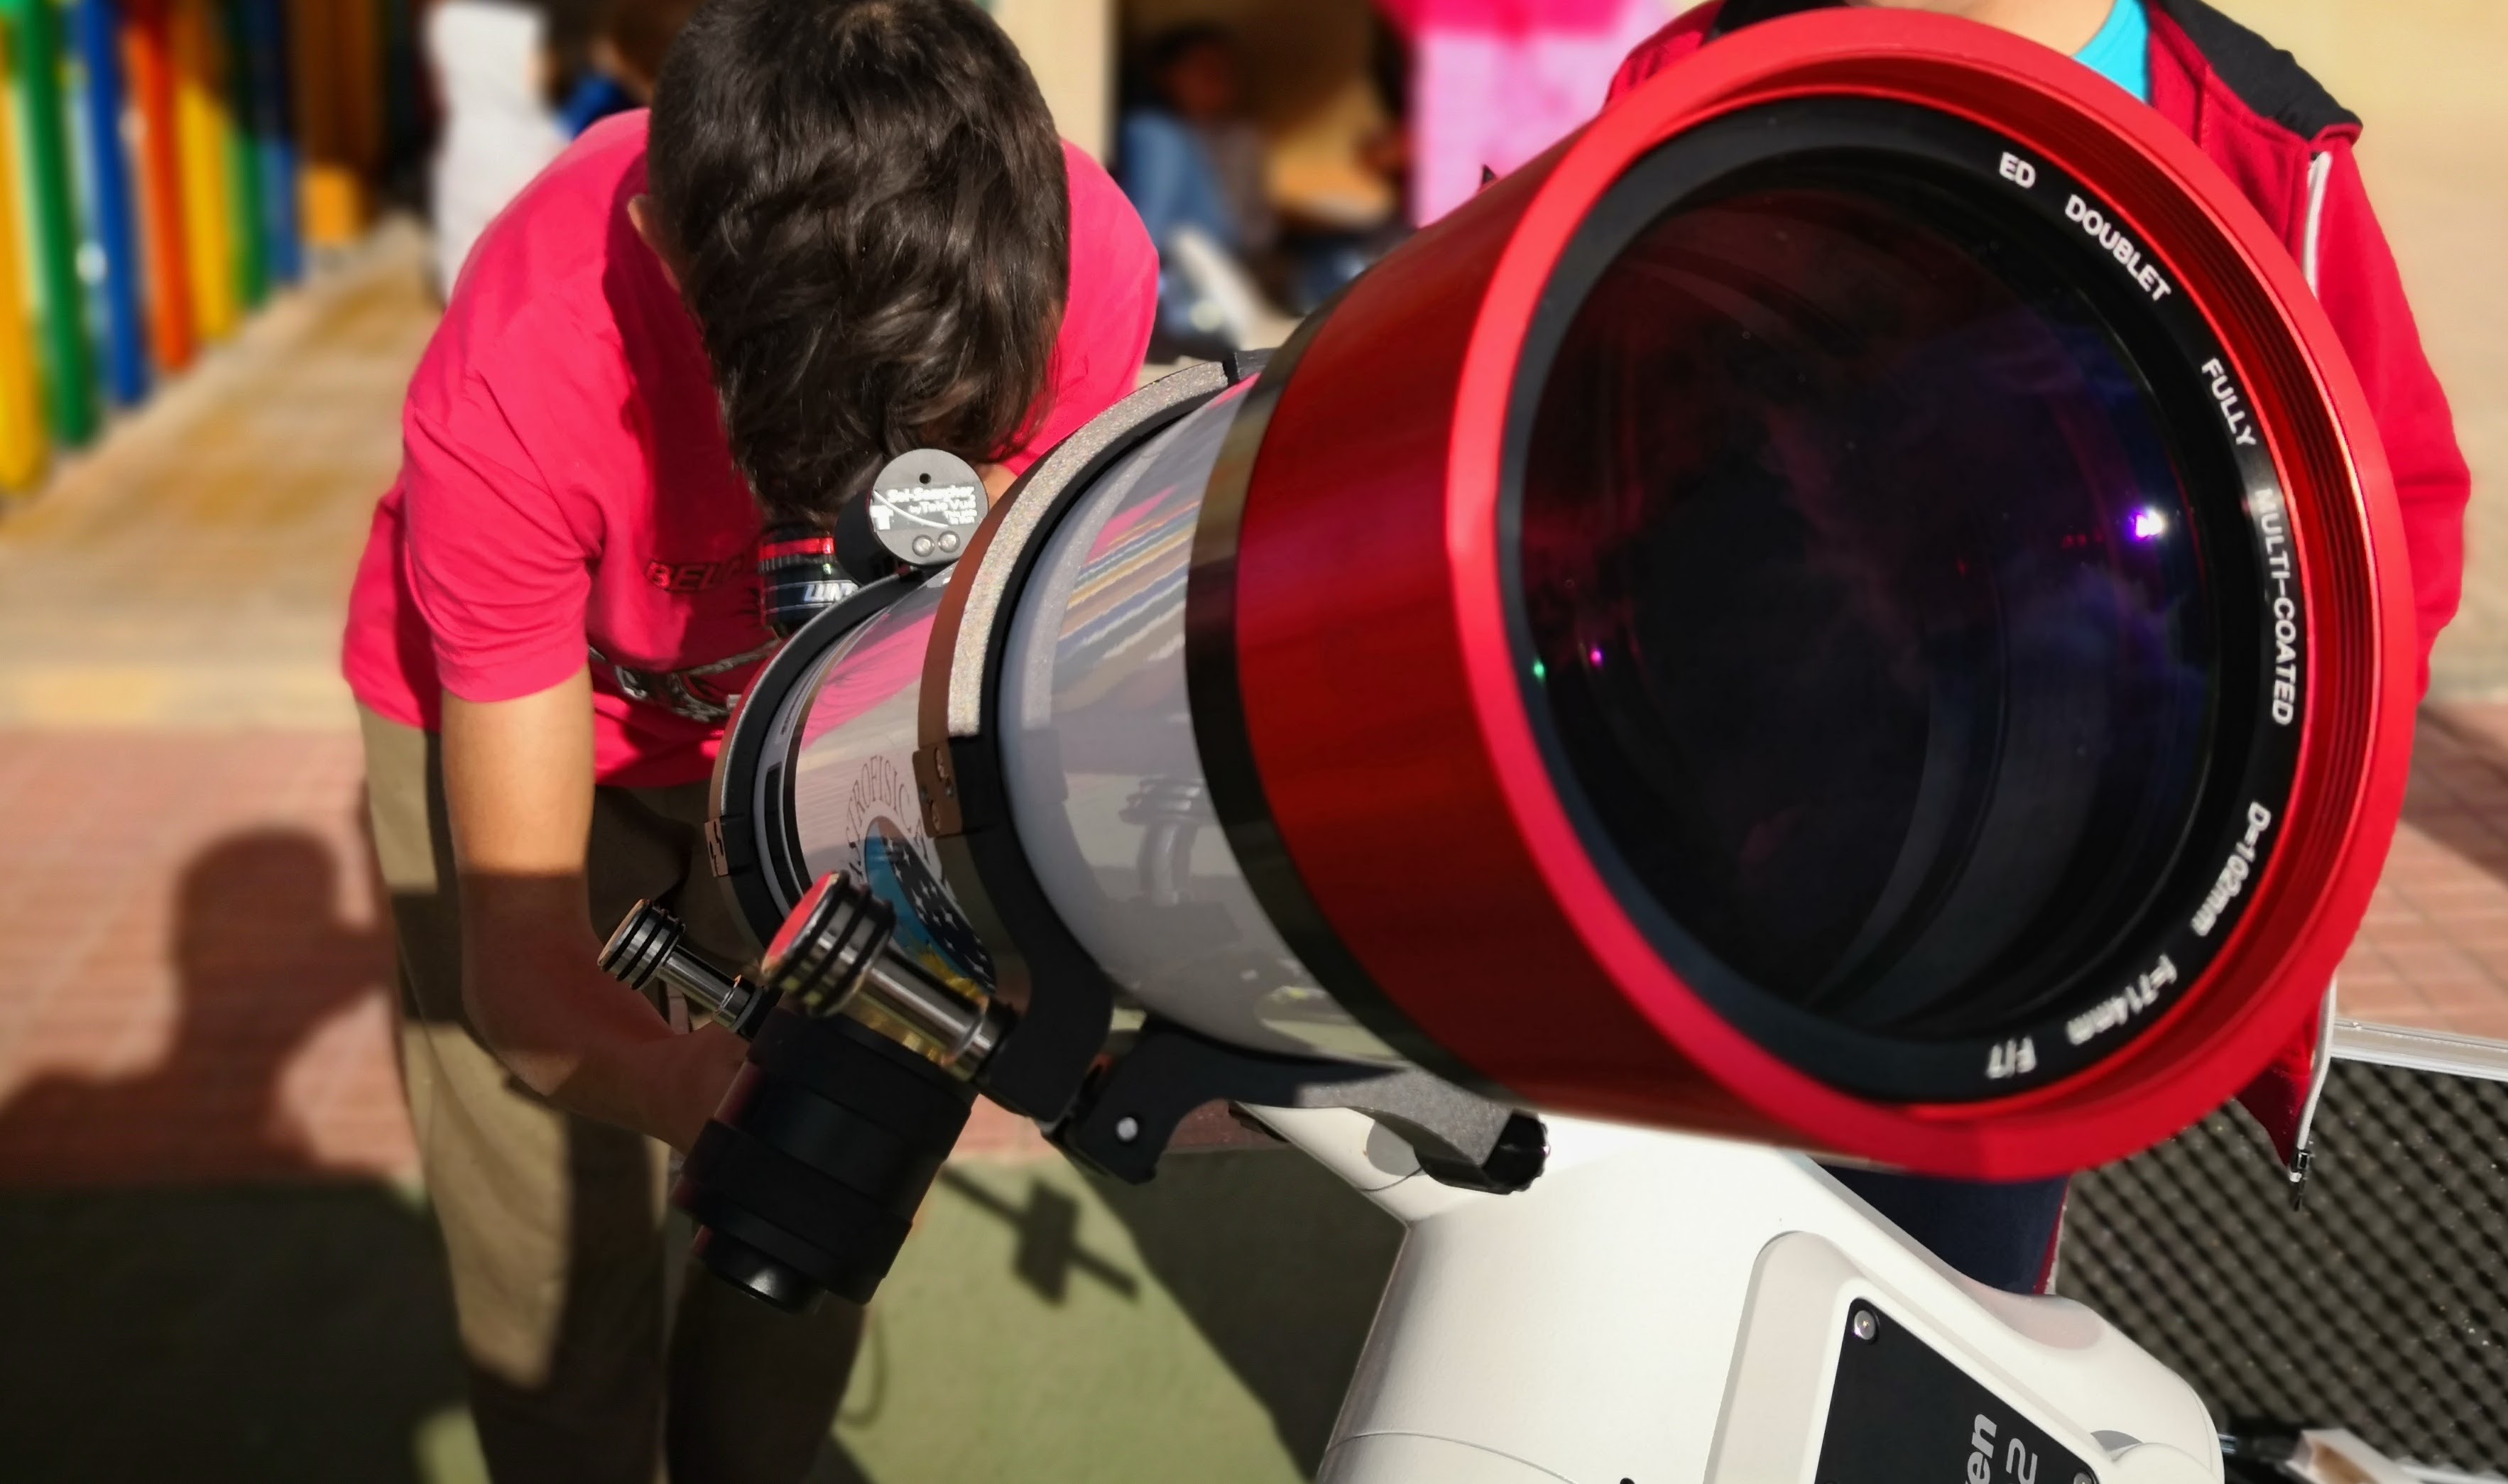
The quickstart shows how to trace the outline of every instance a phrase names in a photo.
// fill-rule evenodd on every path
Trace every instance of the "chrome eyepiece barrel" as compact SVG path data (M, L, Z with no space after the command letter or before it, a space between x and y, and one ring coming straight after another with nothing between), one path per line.
M599 958L601 968L630 987L641 991L657 979L672 986L715 1020L748 1039L778 1001L776 991L723 972L682 945L685 927L671 913L653 903L640 901L615 929Z

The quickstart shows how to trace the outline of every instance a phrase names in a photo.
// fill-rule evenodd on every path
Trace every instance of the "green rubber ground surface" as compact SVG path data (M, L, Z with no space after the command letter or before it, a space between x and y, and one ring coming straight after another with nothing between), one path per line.
M1061 1163L962 1164L947 1169L882 1297L829 1456L812 1484L972 1484L987 1480L1258 1484L1310 1476L1399 1240L1396 1226L1302 1158L1284 1151L1177 1157L1155 1185L1132 1191L1091 1181ZM424 1207L381 1186L0 1195L0 1477L28 1484L212 1481L475 1484L484 1477L466 1420L435 1234Z

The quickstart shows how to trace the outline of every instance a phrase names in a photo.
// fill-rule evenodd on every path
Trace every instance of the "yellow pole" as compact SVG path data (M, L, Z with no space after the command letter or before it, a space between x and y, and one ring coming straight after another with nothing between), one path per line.
M31 308L26 296L25 265L21 254L20 187L16 175L15 117L18 100L4 81L12 75L6 50L16 39L0 24L0 493L30 491L45 469L49 449L34 344Z
M171 40L176 77L176 129L182 179L183 209L197 329L203 341L222 338L233 329L238 315L226 153L229 122L220 32L210 0L172 0Z

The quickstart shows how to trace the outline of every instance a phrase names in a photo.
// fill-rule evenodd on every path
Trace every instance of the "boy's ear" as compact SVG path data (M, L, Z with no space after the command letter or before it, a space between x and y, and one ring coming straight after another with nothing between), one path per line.
M653 253L674 292L681 291L681 285L656 204L648 195L640 194L633 197L626 205L631 224L639 237Z

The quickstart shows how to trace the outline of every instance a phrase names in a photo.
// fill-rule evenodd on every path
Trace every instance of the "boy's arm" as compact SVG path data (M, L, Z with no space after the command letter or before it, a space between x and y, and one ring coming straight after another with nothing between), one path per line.
M2319 301L2337 330L2366 391L2392 474L2411 563L2419 643L2418 691L2428 690L2430 648L2458 609L2462 588L2464 551L2463 521L2471 482L2444 391L2426 357L2390 246L2374 214L2350 143L2340 138L2327 144L2318 167L2328 171L2311 252L2304 252Z
M478 704L444 695L443 772L461 891L463 1002L472 1024L498 1057L531 1088L570 1111L645 1132L685 1151L703 1128L745 1056L745 1043L716 1024L677 1035L647 1001L599 970L584 871L594 793L592 712L588 674L581 670L550 689L509 700Z

